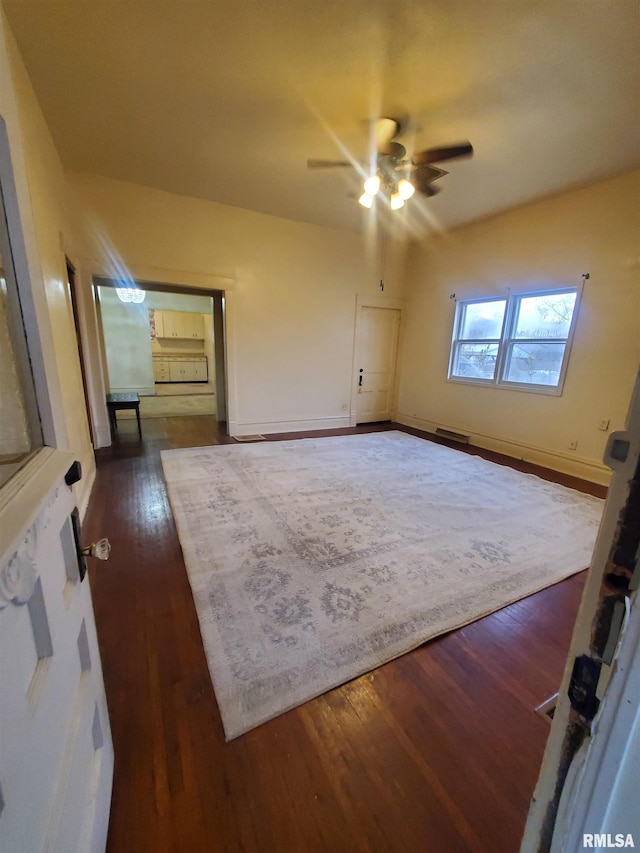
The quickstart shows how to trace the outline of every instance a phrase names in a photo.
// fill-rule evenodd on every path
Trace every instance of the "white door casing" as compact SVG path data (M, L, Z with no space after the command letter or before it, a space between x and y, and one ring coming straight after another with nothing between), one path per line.
M369 305L360 305L358 313L355 372L357 384L356 397L356 407L357 423L364 423L388 420L392 418L394 410L396 369L401 313L398 308L381 307Z

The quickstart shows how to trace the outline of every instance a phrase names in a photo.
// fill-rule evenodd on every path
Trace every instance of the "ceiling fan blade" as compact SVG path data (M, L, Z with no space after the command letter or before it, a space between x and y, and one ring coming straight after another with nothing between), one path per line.
M418 178L422 183L426 183L434 181L450 173L449 172L432 165L421 165L413 171L413 176Z
M414 186L416 187L416 191L428 197L434 196L440 192L441 188L437 185L431 183L420 186L416 186L414 182Z
M473 147L470 142L463 142L452 145L428 149L415 153L412 158L414 165L421 166L444 161L461 157L470 156L473 154Z
M319 159L307 159L307 167L311 169L317 169L339 167L350 167L354 164L350 161L327 160Z
M443 175L448 173L431 166L421 166L415 170L411 178L411 182L417 191L429 197L433 196L440 191L440 187L433 184L433 182Z

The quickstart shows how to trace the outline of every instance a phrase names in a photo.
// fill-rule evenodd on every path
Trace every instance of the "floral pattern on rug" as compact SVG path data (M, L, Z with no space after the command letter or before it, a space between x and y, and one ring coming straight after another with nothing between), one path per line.
M207 658L227 737L231 738L401 654L442 633L479 618L588 566L604 502L503 466L396 431L351 436L162 451L165 476L197 610Z

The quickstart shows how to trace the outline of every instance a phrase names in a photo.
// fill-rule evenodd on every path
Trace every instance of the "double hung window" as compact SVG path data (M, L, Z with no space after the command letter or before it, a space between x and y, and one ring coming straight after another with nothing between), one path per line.
M449 368L449 379L477 384L503 386L557 395L561 393L577 314L578 287L511 295L506 297L461 301L457 303Z

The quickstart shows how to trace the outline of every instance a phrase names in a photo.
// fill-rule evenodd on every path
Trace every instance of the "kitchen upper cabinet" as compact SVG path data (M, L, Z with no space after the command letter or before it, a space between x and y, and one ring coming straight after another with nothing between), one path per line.
M164 338L164 321L163 312L158 310L154 310L153 315L154 319L156 338Z
M204 340L204 320L202 315L194 313L170 311L155 311L156 327L157 338L189 339L193 339Z
M183 338L184 336L183 332L184 326L183 319L183 314L180 312L162 311L161 314L162 335L157 335L166 338Z
M204 338L204 319L202 314L190 313L184 315L184 329L185 337L203 340Z

